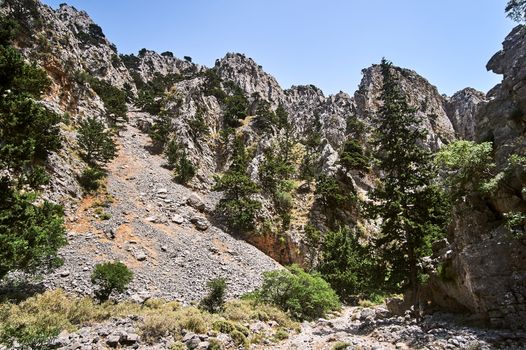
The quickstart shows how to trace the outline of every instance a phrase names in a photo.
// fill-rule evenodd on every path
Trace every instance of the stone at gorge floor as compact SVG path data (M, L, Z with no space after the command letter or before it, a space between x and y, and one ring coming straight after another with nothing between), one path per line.
M454 349L486 350L493 349L526 349L526 332L520 331L499 330L474 328L461 325L462 317L448 314L437 313L426 317L419 323L408 317L396 317L392 315L383 307L370 308L348 307L343 309L339 316L329 319L323 319L313 322L304 322L300 333L292 336L282 343L272 346L258 346L257 349L292 350L331 350L339 342L348 344L348 349L372 350L389 349L426 349L431 350Z

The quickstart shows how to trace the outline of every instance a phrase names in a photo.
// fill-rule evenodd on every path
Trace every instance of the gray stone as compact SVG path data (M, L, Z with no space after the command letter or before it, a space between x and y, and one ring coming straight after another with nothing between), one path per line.
M134 252L134 254L135 258L139 261L143 261L147 259L147 255L144 251L140 250L138 250Z
M205 208L205 205L200 197L195 194L193 194L187 198L186 203L190 206L202 212Z
M184 218L181 215L176 214L172 215L171 220L171 221L177 224L181 224L184 222Z
M120 339L121 338L120 335L111 335L107 337L106 342L107 345L113 348L115 348L119 345Z
M190 221L192 222L197 229L203 231L208 229L209 225L209 223L207 219L203 217L199 216L193 216Z

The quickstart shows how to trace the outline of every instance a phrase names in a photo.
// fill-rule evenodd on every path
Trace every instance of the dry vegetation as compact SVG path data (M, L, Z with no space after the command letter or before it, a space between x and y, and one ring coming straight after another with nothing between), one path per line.
M157 342L163 337L172 335L175 340L181 340L183 331L191 331L199 334L214 333L222 333L229 334L235 343L246 347L251 343L260 343L264 341L274 342L285 338L291 333L299 330L299 325L290 319L286 313L272 306L245 300L235 300L226 302L223 311L215 315L191 306L183 307L178 302L158 299L150 299L141 304L130 302L107 302L100 304L88 297L73 297L60 290L52 290L29 298L19 303L4 302L0 306L0 340L15 335L30 339L40 335L46 335L51 338L63 330L73 332L83 326L90 325L114 318L122 318L130 316L137 316L137 330L143 342L152 344ZM262 321L269 327L256 332L250 330L250 325Z

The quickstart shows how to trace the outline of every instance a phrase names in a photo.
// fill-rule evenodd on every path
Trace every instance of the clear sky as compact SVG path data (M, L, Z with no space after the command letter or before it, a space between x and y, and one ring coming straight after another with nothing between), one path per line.
M191 56L194 62L210 66L228 52L241 52L252 58L279 81L283 88L301 84L315 84L328 95L342 90L351 93L355 91L361 78L361 70L381 60L384 56L396 65L413 69L437 86L440 92L450 95L468 85L486 92L500 81L500 77L486 71L485 66L493 54L499 50L505 37L516 24L504 16L505 0L222 0L42 0L56 9L60 3L65 2L87 12L122 53L136 53L143 47L161 52L172 51L178 57Z

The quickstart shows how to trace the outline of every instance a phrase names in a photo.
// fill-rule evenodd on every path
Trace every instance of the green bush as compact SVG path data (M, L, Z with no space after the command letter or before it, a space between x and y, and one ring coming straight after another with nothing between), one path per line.
M290 313L292 317L301 320L305 319L310 320L324 316L329 311L336 310L341 306L338 297L335 292L325 280L318 274L310 274L304 271L298 265L294 265L285 270L278 270L264 273L264 280L261 289L256 292L256 298L260 301L273 304L285 311Z
M52 343L53 341L58 335L61 330L60 328L54 325L50 325L45 322L41 322L31 325L20 324L16 326L9 324L0 325L0 344L3 344L13 349L16 342L18 345L17 349L29 350L33 349L48 350L55 348Z
M207 285L209 289L209 294L201 300L199 305L201 309L205 310L212 313L218 312L222 310L225 301L226 287L227 287L226 282L224 278L217 278L208 282Z
M363 147L355 140L347 140L343 146L340 156L339 163L347 170L345 171L356 170L366 172L369 170L369 164L371 161L364 153Z
M107 263L97 264L92 272L91 279L92 283L98 288L95 293L96 297L101 301L106 301L114 290L118 292L122 292L126 290L127 286L133 277L133 273L121 262L105 262Z
M179 159L175 166L175 175L174 177L176 181L181 184L186 184L195 176L196 172L196 168L188 158L186 152L183 150L180 155Z
M244 119L247 115L248 106L248 102L245 96L241 93L235 95L226 97L225 101L224 124L227 127L236 128L241 126L240 119Z
M93 167L88 167L83 170L81 175L79 176L78 180L80 184L86 192L93 192L97 191L100 186L100 180L105 177L105 173L101 170L97 168Z
M116 157L117 148L115 143L113 140L111 132L107 130L102 122L93 117L88 117L80 122L77 139L81 151L81 155L87 163L93 166L100 166L104 165Z
M161 113L156 119L149 132L149 135L152 140L155 150L161 153L169 139L169 136L173 129L171 117L165 113Z
M0 262L0 280L11 270L22 270L28 272L32 272L60 266L62 261L57 255L57 250L66 244L63 214L63 207L46 201L38 205L34 204L37 199L36 195L32 193L23 193L7 188L0 180Z
M206 124L204 117L204 113L202 109L198 108L198 110L195 115L194 118L188 121L188 125L193 138L196 141L200 139L200 138L209 134L209 129L207 125Z
M249 158L245 148L240 138L234 141L233 161L228 170L223 176L216 178L216 184L213 190L224 191L223 196L216 208L216 213L224 217L231 229L242 231L247 231L253 229L256 215L261 207L261 203L251 197L252 195L259 192L259 188L256 183L252 181L246 170L248 165Z
M178 142L174 139L171 140L167 142L164 152L164 153L167 159L167 168L170 169L174 169L179 161L181 148Z
M445 184L453 200L458 200L467 193L480 190L484 183L494 175L495 165L492 158L492 142L486 142L478 144L472 141L460 140L452 143L442 148L435 156L435 162L440 168L445 175Z
M61 116L53 112L37 101L49 90L50 82L45 71L34 65L27 64L18 50L10 45L21 22L15 23L0 15L0 170L0 280L11 270L21 270L29 272L59 265L60 261L57 255L57 250L66 243L62 207L41 199L33 191L41 191L41 186L47 183L49 178L43 166L49 154L61 148L61 139L58 124L61 120ZM16 15L17 9L26 14L32 12L36 5L33 1L12 2L15 18L19 19ZM36 23L31 22L33 30Z
M108 121L111 126L116 126L120 122L127 121L126 93L122 90L105 81L93 77L89 77L90 86L92 87L102 100L105 108Z
M376 287L381 287L382 277L377 271L378 269L372 253L371 247L360 244L356 230L352 231L346 228L341 228L338 230L326 232L323 236L323 242L321 246L320 262L317 269L338 294L341 300L348 302L353 300L358 295L372 291Z

